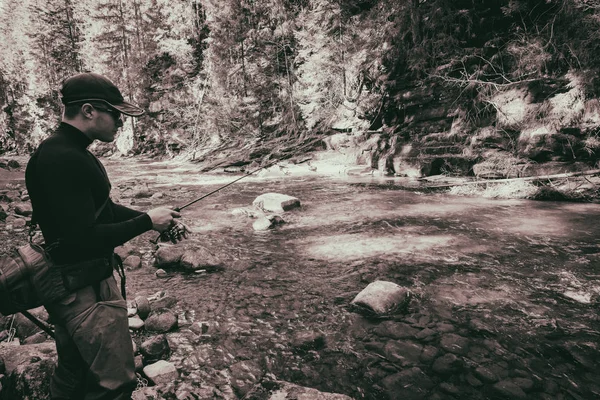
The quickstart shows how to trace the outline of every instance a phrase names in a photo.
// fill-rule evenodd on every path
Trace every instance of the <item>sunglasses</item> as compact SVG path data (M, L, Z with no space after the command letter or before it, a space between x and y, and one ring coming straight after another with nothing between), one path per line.
M122 113L116 110L108 108L100 107L101 106L92 105L93 107L99 111L102 111L108 113L116 120L117 120L121 119L122 115Z

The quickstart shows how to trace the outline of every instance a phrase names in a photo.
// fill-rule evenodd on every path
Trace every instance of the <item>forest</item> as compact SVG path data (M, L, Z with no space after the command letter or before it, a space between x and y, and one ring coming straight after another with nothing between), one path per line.
M117 0L2 0L0 36L0 152L28 153L51 132L61 114L58 90L63 79L82 70L103 73L119 86L129 100L141 105L148 112L138 120L128 120L112 151L130 155L171 156L181 154L193 159L216 149L250 146L257 148L274 140L298 140L336 132L380 132L386 135L399 135L408 140L419 133L407 128L407 110L414 105L406 96L406 89L435 87L433 98L446 98L453 114L462 113L473 125L490 119L497 112L488 100L490 92L560 77L572 70L585 74L586 93L594 98L598 87L596 75L600 66L600 1L592 0Z

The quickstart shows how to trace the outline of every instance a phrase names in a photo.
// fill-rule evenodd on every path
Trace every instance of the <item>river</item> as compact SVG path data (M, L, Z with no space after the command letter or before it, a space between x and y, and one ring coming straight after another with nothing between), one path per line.
M470 398L600 399L598 367L600 261L600 205L594 204L500 200L452 196L446 193L401 189L406 181L374 177L265 175L249 177L183 210L183 218L193 231L192 239L223 260L224 270L211 273L168 272L167 278L157 279L151 266L130 272L128 291L132 296L165 291L179 298L178 310L190 319L207 322L209 336L194 341L180 333L173 356L189 387L223 387L217 372L241 364L274 374L277 378L328 391L365 399ZM151 192L164 192L163 199L134 201L141 209L160 204L181 205L232 180L236 175L201 173L198 164L164 163L108 160L107 164L116 197L130 203L132 191L144 181ZM353 311L348 305L355 295L375 280L392 281L409 289L413 296L408 310L383 320L372 320ZM299 197L301 208L281 214L286 223L265 233L252 230L252 217L231 213L236 208L249 207L257 196L270 191ZM324 344L309 351L299 351L294 345L295 336L305 331L324 338ZM145 263L151 262L151 233L132 242L144 252ZM248 388L234 386L238 398Z

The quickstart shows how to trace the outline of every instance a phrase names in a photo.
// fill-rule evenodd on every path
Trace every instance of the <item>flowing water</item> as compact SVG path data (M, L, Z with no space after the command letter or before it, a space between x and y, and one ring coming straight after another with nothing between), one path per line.
M131 272L128 291L135 294L167 291L179 299L179 307L189 318L218 326L209 342L192 344L180 361L190 380L210 381L205 362L217 370L248 359L281 379L359 398L395 398L387 377L417 366L433 383L426 393L461 398L511 397L498 389L489 396L488 386L471 382L469 375L479 364L491 368L501 379L527 379L533 386L521 385L529 398L600 398L597 366L600 325L598 296L600 292L599 205L458 197L442 193L398 189L402 181L376 178L345 178L295 176L269 179L250 177L182 211L195 240L223 260L224 270L212 273L170 272L166 279L155 279L152 267ZM194 165L108 163L111 179L125 199L130 187L146 181L150 190L164 192L161 204L181 205L229 181L236 176L200 173ZM410 362L383 349L392 339L381 330L385 323L408 324L413 329L431 328L441 337L447 327L469 340L471 351L460 355L463 365L451 376L421 360ZM368 319L353 312L348 306L353 297L374 280L392 281L410 289L414 295L408 311L384 321ZM252 230L252 217L232 214L233 209L250 206L258 195L269 192L288 194L301 199L301 208L281 214L286 223L265 233ZM296 334L307 331L323 335L327 344L317 351L297 352L292 345ZM422 345L443 348L438 339L421 341ZM147 247L148 234L134 243ZM197 362L184 361L194 352Z

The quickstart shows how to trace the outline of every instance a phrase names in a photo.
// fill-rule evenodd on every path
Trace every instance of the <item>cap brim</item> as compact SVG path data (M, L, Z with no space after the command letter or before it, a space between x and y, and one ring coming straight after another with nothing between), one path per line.
M106 102L110 105L110 106L119 111L123 114L134 117L138 117L144 114L144 110L137 106L127 102L123 102L118 104L114 104Z

